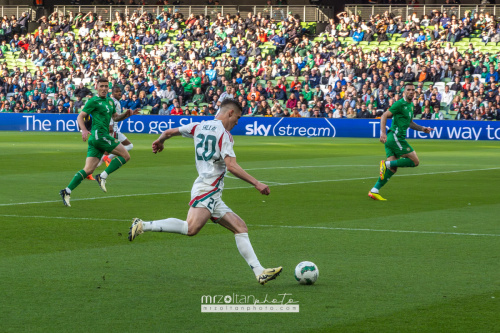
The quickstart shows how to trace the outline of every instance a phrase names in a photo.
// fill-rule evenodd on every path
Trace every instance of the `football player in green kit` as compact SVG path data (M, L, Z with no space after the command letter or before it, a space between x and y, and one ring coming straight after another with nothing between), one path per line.
M377 182L367 195L374 200L386 201L378 192L396 172L398 167L415 167L419 165L419 160L417 155L413 148L406 142L407 129L410 128L414 130L429 133L435 129L421 126L413 122L413 105L412 101L415 93L415 88L413 84L409 83L405 85L404 96L393 104L381 117L380 142L384 143L386 152L387 160L380 161L380 176ZM386 135L386 121L392 116L392 124Z
M103 191L107 192L105 184L108 175L115 171L131 159L129 153L120 142L109 134L109 126L111 117L116 123L140 112L138 111L129 110L119 115L116 113L114 101L110 98L107 98L108 87L108 81L105 77L98 80L98 96L91 98L85 105L82 111L78 116L77 121L81 131L83 141L88 140L88 147L87 156L84 168L77 172L67 187L60 192L64 205L70 206L70 196L72 191L89 175L95 170L101 158L105 152L111 153L117 156L101 174L95 176L96 180ZM91 133L87 128L84 120L88 115L92 115L92 126Z

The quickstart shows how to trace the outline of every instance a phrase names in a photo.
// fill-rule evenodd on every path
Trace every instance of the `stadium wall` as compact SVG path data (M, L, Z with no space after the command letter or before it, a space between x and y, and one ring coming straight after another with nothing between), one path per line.
M380 131L380 119L338 119L316 118L281 118L243 117L232 131L233 135L258 136L339 137L378 138ZM418 120L418 124L434 128L436 129L430 134L409 130L407 137L413 139L487 140L500 140L500 122L477 121ZM0 117L0 130L7 131L36 131L59 132L75 132L79 131L76 114L28 114L2 113ZM211 117L171 116L153 116L134 116L119 123L120 131L124 133L135 133L158 134L167 129L173 128L193 122L212 119Z

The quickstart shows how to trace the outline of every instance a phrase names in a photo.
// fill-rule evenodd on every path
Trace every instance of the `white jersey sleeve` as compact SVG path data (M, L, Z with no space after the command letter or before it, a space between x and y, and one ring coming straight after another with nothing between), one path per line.
M219 145L221 158L224 160L226 156L232 157L236 157L236 156L233 149L234 142L232 136L229 132L225 131L225 132L220 139Z
M200 123L198 122L193 122L189 124L179 127L179 131L183 137L193 138L194 132L196 128Z
M115 105L116 112L118 115L122 114L122 110L121 105L119 101L112 97L111 97ZM114 132L118 132L118 123L113 120L113 118L111 118L110 122L110 126L113 126L113 130Z

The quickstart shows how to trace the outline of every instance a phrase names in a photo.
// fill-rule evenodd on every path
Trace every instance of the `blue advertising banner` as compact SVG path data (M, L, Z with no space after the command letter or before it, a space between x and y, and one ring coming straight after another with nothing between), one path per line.
M237 125L232 131L232 135L261 136L339 137L378 138L380 131L380 119L337 119L315 118L278 118L256 117L242 117ZM429 134L408 130L407 138L433 139L476 140L500 140L500 122L477 121L416 120L417 124L436 129ZM72 114L59 115L55 114L30 114L0 113L0 130L19 131L48 131L71 132L79 131L76 119L78 115ZM182 116L151 116L133 116L119 123L119 130L124 133L139 133L158 134L167 129L173 128L193 122L199 122L208 120L213 118L200 116L196 117Z

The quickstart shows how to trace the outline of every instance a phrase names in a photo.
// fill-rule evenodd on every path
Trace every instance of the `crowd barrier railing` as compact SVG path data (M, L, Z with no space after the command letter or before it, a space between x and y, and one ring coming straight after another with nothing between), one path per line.
M63 6L54 6L54 10L64 15L70 12L76 13L80 12L85 13L91 11L103 17L103 19L111 21L115 19L115 13L118 12L122 14L130 14L135 12L142 13L146 11L153 14L158 15L165 10L182 13L186 17L192 14L198 15L213 16L219 13L224 15L228 13L232 15L239 13L245 19L249 12L255 15L260 12L276 20L280 20L287 17L288 13L298 16L303 22L328 22L329 18L334 16L333 7L319 6L263 6L245 5L201 6L192 5L187 6L183 5L175 6L105 6L81 6L65 5Z
M6 5L8 6L0 6L0 16L2 17L6 16L9 18L13 15L17 17L17 18L21 16L23 12L27 12L31 13L31 18L34 19L36 18L36 11L30 6L12 6Z
M346 4L344 10L350 14L360 15L361 18L366 20L375 15L381 15L385 12L388 11L395 16L402 16L403 20L414 13L421 17L425 14L430 15L434 9L440 12L446 12L450 15L453 14L459 17L463 17L465 12L468 11L472 14L476 12L483 13L489 13L495 16L500 15L500 7L495 5L470 4L456 5L444 5L436 4L424 5L426 4L418 5L368 5Z

